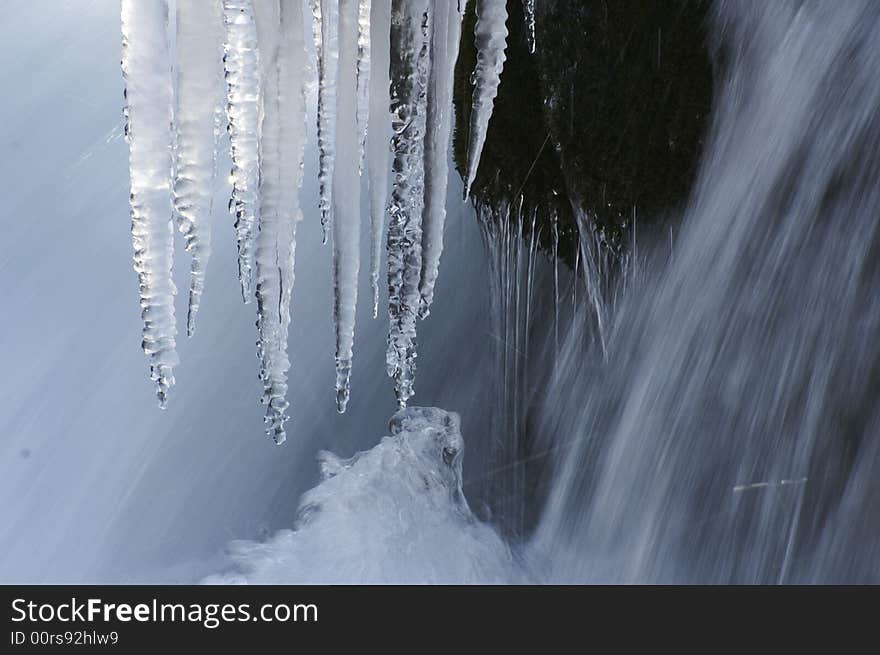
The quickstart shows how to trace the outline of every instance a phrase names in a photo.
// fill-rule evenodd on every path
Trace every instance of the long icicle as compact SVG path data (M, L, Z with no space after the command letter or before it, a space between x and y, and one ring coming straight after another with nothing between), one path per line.
M320 81L323 77L322 62L322 17L321 0L309 0L309 4L312 23L313 51L314 51L316 63L317 80L313 80L311 84L317 83L317 88L320 88ZM318 139L320 144L320 114L317 121ZM320 93L318 95L320 103ZM320 105L319 106L319 115L320 113Z
M379 281L384 223L387 201L389 170L389 147L391 128L391 116L389 112L391 0L372 0L370 19L371 65L367 143L367 163L370 200L371 234L371 283L373 294L373 319L378 317Z
M278 0L257 0L254 6L260 57L261 114L260 175L260 201L259 224L256 241L257 354L260 361L260 376L263 386L262 402L266 405L264 421L268 435L278 443L283 441L287 405L286 394L286 373L289 366L284 347L287 335L282 335L282 278L281 225L286 207L282 206L281 196L283 185L288 182L282 179L282 121L287 109L282 109L281 102L279 49L281 44L280 31L280 5Z
M121 0L122 68L125 83L125 99L126 136L129 146L130 188L130 207L135 270L138 275L140 303L143 322L143 349L148 357L160 407L165 408L169 389L174 384L173 367L179 363L175 342L176 326L174 311L175 286L172 277L173 253L173 232L171 190L172 150L172 72L168 39L168 6L165 0L142 2L138 0Z
M339 0L313 0L313 15L320 23L320 39L316 38L316 45L320 45L317 55L318 63L318 136L319 160L319 205L324 243L327 242L333 221L332 210L332 183L336 156L335 152L336 128L338 53L339 46L338 27Z
M477 62L474 74L474 88L470 121L467 161L467 172L464 192L467 199L476 176L484 146L506 56L505 51L508 32L506 27L507 13L505 0L477 0L476 10L475 43L477 50Z
M221 0L177 0L177 63L176 160L173 199L178 228L184 237L186 246L192 257L187 322L187 335L192 336L205 280L205 270L211 254L211 209L216 167L216 133L215 116L222 89L222 38L223 24Z
M371 6L371 0L359 0L358 11L357 52L357 118L359 149L359 171L362 171L366 145L366 139L368 128L371 67L371 32L370 28Z
M391 48L391 88L393 171L393 190L389 209L388 254L389 330L386 364L388 374L395 381L395 391L399 406L404 407L413 393L416 352L416 321L420 298L418 289L421 267L422 214L424 205L424 137L426 126L426 104L429 69L429 28L428 0L394 0L392 7Z
M239 257L239 277L244 303L250 302L253 292L254 249L258 217L260 118L261 93L259 75L260 67L257 37L252 0L224 0L226 35L224 63L226 71L228 127L232 152L232 181L233 187L230 209L234 215Z
M423 221L422 249L423 257L420 285L420 301L419 316L423 319L428 316L433 299L443 245L448 175L447 159L452 123L452 94L455 65L458 55L462 17L456 4L445 0L432 0L434 10L432 34L430 80L428 89L427 132L425 138L425 205Z
M302 184L306 118L304 65L305 59L303 9L300 0L262 0L257 16L263 67L264 86L260 229L257 240L258 355L260 359L260 378L263 384L263 402L266 406L265 421L267 434L280 444L286 440L285 424L288 419L287 376L290 366L287 350L291 297L294 280L296 228L302 217L299 201L299 192Z
M337 122L337 158L333 179L333 215L334 318L336 338L336 392L337 408L340 413L344 413L349 399L358 285L360 229L359 133L358 128L358 53L357 42L359 9L357 0L339 0L339 56Z

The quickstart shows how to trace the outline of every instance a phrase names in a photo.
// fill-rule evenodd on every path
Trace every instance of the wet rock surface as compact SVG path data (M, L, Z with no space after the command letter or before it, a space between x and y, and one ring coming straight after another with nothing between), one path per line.
M589 218L600 246L625 248L626 231L635 210L639 223L671 221L691 188L703 146L713 93L712 65L705 30L709 1L693 0L644 1L562 0L537 4L537 51L530 55L521 1L509 0L507 61L472 195L476 204L495 208L522 203L528 213L536 210L542 248L550 252L550 215L558 214L559 256L570 264L577 232L571 206L580 207ZM455 87L456 125L454 153L457 170L464 175L472 86L469 79L476 60L473 39L474 14L472 2L465 19Z

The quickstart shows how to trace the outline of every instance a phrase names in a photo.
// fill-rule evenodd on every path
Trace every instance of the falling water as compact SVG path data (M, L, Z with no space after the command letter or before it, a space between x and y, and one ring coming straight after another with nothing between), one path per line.
M491 331L488 342L493 353L492 385L493 395L486 411L489 415L490 435L486 442L473 445L485 463L479 479L469 481L468 488L488 516L512 538L518 539L528 532L535 519L533 504L525 501L531 494L530 484L535 478L533 469L542 467L544 458L534 455L547 447L529 428L529 416L540 403L543 392L555 370L554 316L569 324L573 319L569 303L558 303L555 295L543 291L561 283L573 290L582 283L573 280L567 268L556 266L551 247L542 252L541 241L543 232L537 222L538 216L550 213L545 207L528 206L521 196L514 202L502 201L499 207L479 206L478 213L489 266L489 314Z
M585 345L583 330L573 329L561 345L560 370L542 406L542 425L552 431L558 450L550 497L532 544L536 565L547 579L568 581L777 583L880 580L880 517L874 508L880 493L880 414L876 400L880 384L880 281L878 215L880 204L880 9L874 2L843 3L716 3L713 19L720 90L700 176L670 257L645 255L638 282L629 285L607 328L607 357ZM658 235L654 249L668 251L668 238ZM639 258L650 246L640 233Z

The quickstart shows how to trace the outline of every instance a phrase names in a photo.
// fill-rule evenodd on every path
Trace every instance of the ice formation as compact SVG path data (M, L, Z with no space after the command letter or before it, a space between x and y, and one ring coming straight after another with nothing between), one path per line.
M477 0L476 9L475 42L477 50L477 63L473 74L474 86L469 132L465 194L467 198L476 175L491 118L505 60L506 41L508 33L506 26L507 13L505 0Z
M232 177L233 190L229 208L234 213L239 256L239 277L243 300L249 303L253 292L253 277L255 240L257 225L259 175L260 117L261 94L259 74L260 68L253 0L224 0L226 35L224 63L226 68L228 128L232 153Z
M125 83L125 131L129 146L131 226L135 269L138 275L141 315L144 323L142 347L150 362L151 378L155 382L159 406L165 407L168 390L174 384L173 367L178 364L174 307L175 286L172 277L173 251L173 234L171 192L172 148L172 73L168 36L168 5L164 0L144 3L137 0L123 0L121 6L122 46L122 67Z
M322 481L302 497L294 529L281 531L265 542L238 541L231 544L232 569L206 579L207 583L331 584L336 583L503 583L517 580L511 551L493 529L474 518L462 492L462 460L464 444L458 415L435 408L411 407L396 413L390 423L390 434L372 449L345 460L325 451L319 456Z
M358 107L358 34L359 12L358 0L339 0L339 61L336 142L337 159L332 180L334 191L332 201L334 219L333 224L334 318L336 338L336 392L337 410L341 413L345 411L349 397L358 285L360 228L359 132L357 119Z
M536 49L536 38L535 31L536 27L535 8L535 4L536 0L523 0L523 9L526 21L528 49L532 53L534 53Z
M433 300L435 283L438 276L443 243L448 175L447 158L452 125L452 96L455 65L458 55L462 16L456 4L451 2L435 2L431 41L431 64L428 94L427 127L425 138L425 192L422 244L423 256L419 289L420 295L419 317L426 318Z
M357 54L357 117L359 148L359 165L362 169L365 152L368 127L371 67L371 32L370 28L371 8L371 0L359 0L358 9Z
M339 0L312 0L315 41L318 65L318 125L320 208L325 244L328 239L332 222L332 188L335 159L336 135L337 83L339 48Z
M393 378L398 404L403 408L413 393L416 352L416 320L420 302L419 288L422 252L422 215L424 207L424 138L426 127L427 91L429 72L429 28L428 0L394 0L392 7L391 50L391 104L392 112L393 186L389 210L388 253L389 330L386 363L388 375Z
M211 217L213 188L216 171L216 148L218 137L215 116L222 91L222 9L220 0L177 0L177 52L176 155L173 191L174 210L178 225L192 258L186 333L192 337L205 279L205 271L211 252Z
M290 366L287 349L297 223L302 217L300 204L305 136L305 91L312 83L305 48L305 0L177 0L173 62L167 0L147 3L122 0L123 69L126 85L126 127L130 148L132 230L144 325L143 344L163 407L176 363L172 268L174 216L192 257L187 332L193 334L211 248L211 209L219 135L225 120L232 158L230 211L234 214L241 293L245 302L257 298L258 352L268 433L279 443L285 439L287 376ZM308 0L317 65L320 210L325 243L332 231L337 409L344 412L349 397L359 271L361 172L368 176L373 314L378 315L379 277L386 210L389 326L385 365L401 408L412 397L416 355L416 321L429 315L442 251L452 112L452 89L465 2L434 0ZM484 138L504 56L504 3L483 1L478 4L477 41L479 51L474 98L476 130ZM471 143L468 166L477 167L480 149Z
M389 172L390 113L389 102L390 79L389 75L390 61L391 0L372 0L370 21L371 65L369 100L369 111L367 139L371 229L371 247L370 270L373 299L373 318L378 317L379 281L384 223L387 200Z
M294 278L294 264L297 224L302 218L298 195L301 186L305 138L305 108L303 63L305 59L303 9L299 0L259 3L256 15L262 62L263 105L260 192L260 218L256 252L258 319L258 355L260 359L260 377L264 388L262 401L266 406L265 420L267 432L279 444L286 439L284 424L287 419L287 374L290 364L287 354L287 340L290 321L290 304Z

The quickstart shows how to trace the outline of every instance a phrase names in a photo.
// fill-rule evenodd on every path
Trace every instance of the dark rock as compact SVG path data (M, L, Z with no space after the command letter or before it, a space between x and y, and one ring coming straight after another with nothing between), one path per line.
M600 244L618 252L624 246L624 232L635 208L639 222L667 220L687 197L695 176L712 101L712 66L704 29L708 0L568 0L537 3L537 53L528 53L521 0L509 0L507 60L472 195L477 206L493 209L522 202L526 210L538 209L542 248L550 251L550 215L555 211L559 218L559 256L570 263L577 235L572 206L587 214ZM470 81L476 58L473 39L474 3L470 3L464 21L461 51L456 71L454 158L459 173L465 170L472 87Z

